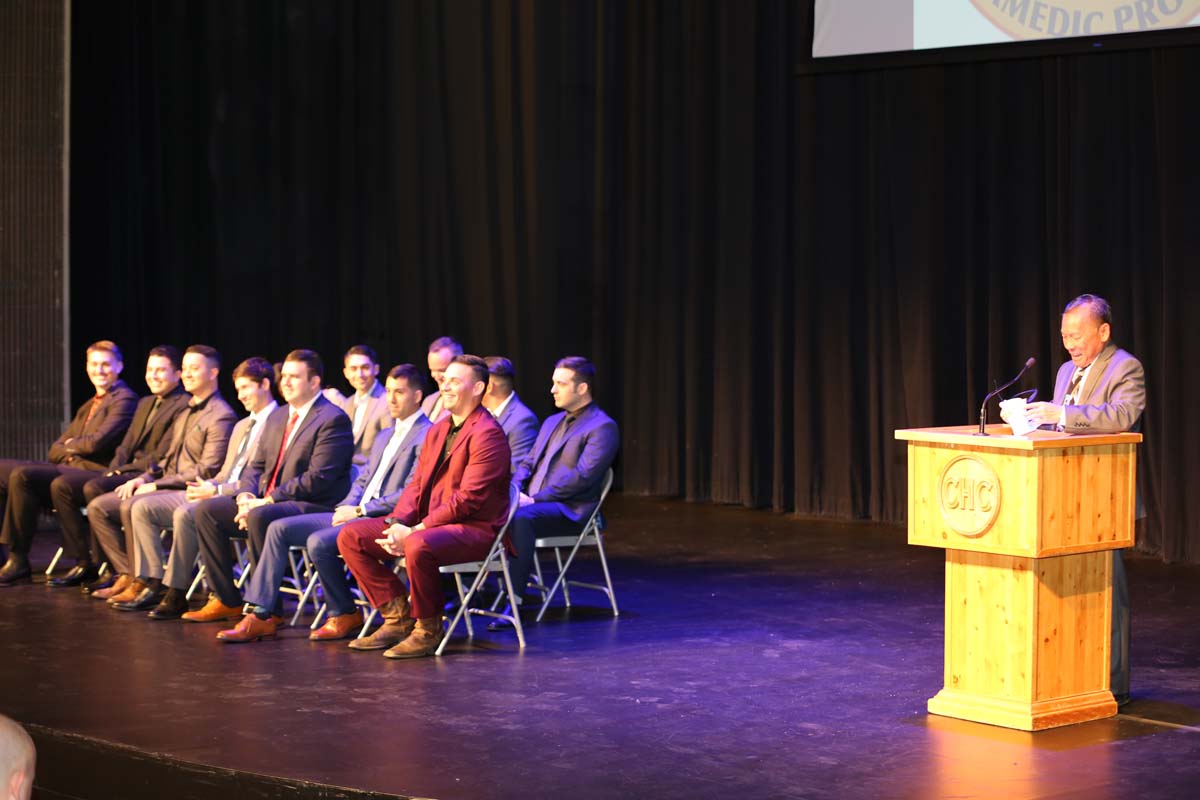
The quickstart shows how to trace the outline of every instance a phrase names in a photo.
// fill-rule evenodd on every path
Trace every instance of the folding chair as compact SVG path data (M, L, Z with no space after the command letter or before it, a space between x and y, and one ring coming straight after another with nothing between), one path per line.
M46 569L44 574L48 578L52 575L58 563L65 552L64 547L60 545L51 561ZM102 561L98 570L98 574L102 576L108 571L109 566L107 561ZM86 507L81 510L81 514L86 517L87 515ZM52 509L50 513L54 513Z
M290 582L292 586L282 586L279 591L299 597L297 606L290 623L291 627L296 625L306 603L311 602L315 615L320 609L314 592L319 582L319 576L308 556L306 548L301 545L289 547L288 555L290 574L283 579Z
M557 591L562 588L565 605L570 608L569 586L597 590L607 595L614 615L618 617L619 613L604 549L602 533L599 523L601 509L613 483L613 471L610 467L605 476L599 502L578 535L559 536L536 539L534 563L537 584L534 588L542 594L542 606L535 621L541 621ZM567 572L581 546L596 546L606 584L600 585L566 580ZM544 583L540 561L536 554L536 549L554 549L559 574L552 587L548 591ZM564 563L561 554L562 548L572 548Z
M469 638L473 638L473 630L470 620L472 614L506 620L514 626L521 649L525 647L525 640L519 614L515 611L509 614L487 609L470 607L471 600L490 573L501 572L506 590L511 597L513 590L507 556L504 545L510 525L517 508L520 494L518 488L514 485L510 487L510 500L506 521L496 536L485 560L446 565L438 569L443 574L453 574L460 601L457 612L448 627L435 653L438 657L442 654L460 620L465 621ZM462 574L476 573L468 591L463 592Z
M231 540L235 555L235 586L240 589L248 579L253 566L250 556L247 540L243 537L235 537ZM201 557L198 553L195 561L197 572L186 594L186 599L191 600L195 592L202 582L206 584L205 576L206 570Z

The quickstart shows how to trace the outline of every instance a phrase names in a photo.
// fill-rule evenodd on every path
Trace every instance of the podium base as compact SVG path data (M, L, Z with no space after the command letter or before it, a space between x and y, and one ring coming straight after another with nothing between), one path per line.
M943 689L927 703L928 713L1026 731L1034 731L1111 717L1117 714L1117 704L1109 690L1101 690L1073 696L1030 702L976 695L950 689Z

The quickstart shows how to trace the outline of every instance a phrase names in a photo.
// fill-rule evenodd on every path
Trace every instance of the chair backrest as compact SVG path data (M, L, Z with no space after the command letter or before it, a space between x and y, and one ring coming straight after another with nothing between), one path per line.
M585 532L589 531L596 527L597 522L601 510L614 481L614 471L610 466L606 473L603 481L601 494L596 506L589 517L582 530Z

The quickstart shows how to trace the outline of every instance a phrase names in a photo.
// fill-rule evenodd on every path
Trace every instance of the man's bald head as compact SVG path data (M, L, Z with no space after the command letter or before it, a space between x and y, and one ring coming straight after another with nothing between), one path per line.
M33 741L20 724L0 714L0 795L4 800L26 800L30 799L35 770L36 753Z

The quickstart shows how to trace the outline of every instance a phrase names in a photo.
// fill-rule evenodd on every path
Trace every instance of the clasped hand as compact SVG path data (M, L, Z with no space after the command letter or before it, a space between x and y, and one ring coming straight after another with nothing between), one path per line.
M248 513L255 508L268 504L269 500L257 498L247 493L238 496L237 500L238 512L234 520L240 530L248 530Z
M394 523L384 531L383 537L374 541L386 552L394 556L399 557L404 555L403 546L403 541L413 532L414 528L398 523Z

